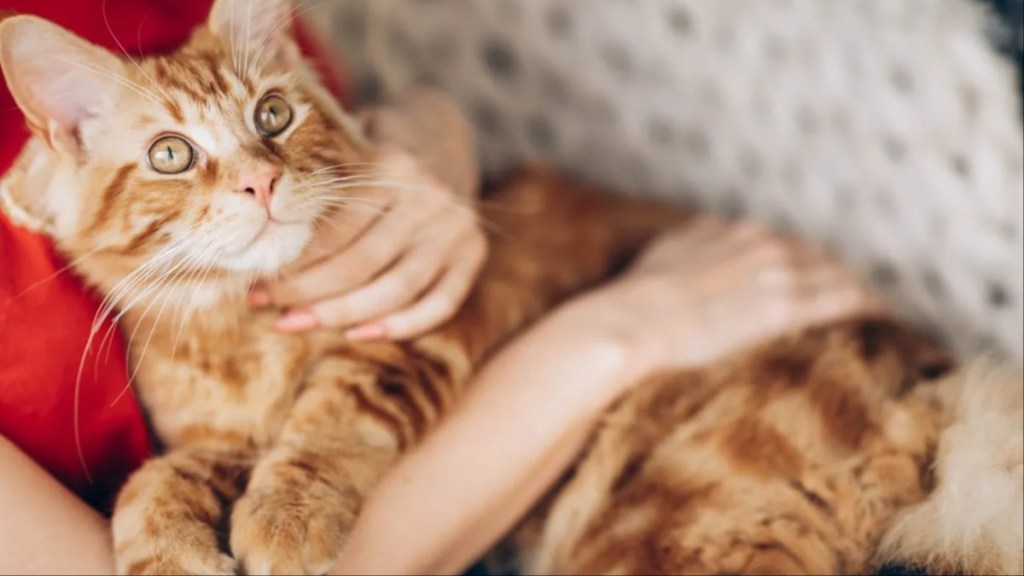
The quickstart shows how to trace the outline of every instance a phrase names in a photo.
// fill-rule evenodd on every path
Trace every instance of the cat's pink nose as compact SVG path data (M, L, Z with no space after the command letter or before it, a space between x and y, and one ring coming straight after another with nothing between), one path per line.
M265 165L258 168L253 168L243 175L240 185L240 189L245 193L253 195L265 208L269 210L271 198L273 194L275 185L282 173L282 167L275 165Z

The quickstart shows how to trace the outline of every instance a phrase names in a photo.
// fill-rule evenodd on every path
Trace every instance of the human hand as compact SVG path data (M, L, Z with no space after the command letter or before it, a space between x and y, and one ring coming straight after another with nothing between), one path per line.
M800 328L862 313L880 312L880 301L849 271L819 249L782 238L752 223L734 224L706 218L667 233L653 242L622 277L584 297L587 315L601 323L605 331L626 339L644 365L640 370L646 372L664 368L691 367L709 363L735 351Z
M477 159L471 126L448 97L434 90L416 90L391 104L370 109L360 116L369 139L381 147L372 178L391 185L346 190L347 204L334 212L321 228L307 257L282 279L254 290L252 301L257 306L274 306L289 309L276 326L282 331L299 332L323 327L346 328L349 339L409 338L437 326L453 315L466 297L486 257L487 245L471 204L478 190Z
M302 332L323 327L347 328L346 337L355 340L387 338L400 339L415 336L445 321L454 314L470 290L487 254L487 243L470 202L456 198L453 192L409 154L395 149L381 152L373 179L392 184L347 191L346 205L339 208L320 229L307 259L299 263L295 272L255 289L250 300L256 306L275 306L288 309L275 328L288 332Z

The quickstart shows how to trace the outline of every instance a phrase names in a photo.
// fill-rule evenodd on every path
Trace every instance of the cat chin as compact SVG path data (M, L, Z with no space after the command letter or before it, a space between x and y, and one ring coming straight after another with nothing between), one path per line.
M239 253L222 258L219 263L224 270L237 273L264 276L274 274L299 259L312 237L312 227L304 224L289 223L277 225L269 229Z

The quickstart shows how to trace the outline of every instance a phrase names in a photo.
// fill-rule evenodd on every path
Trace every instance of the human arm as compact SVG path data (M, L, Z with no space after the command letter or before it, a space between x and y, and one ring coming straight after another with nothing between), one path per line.
M525 337L512 344L484 369L465 405L428 438L423 446L402 460L370 497L338 569L341 574L389 573L400 574L456 573L505 531L554 480L576 452L615 387L635 377L638 364L631 362L623 342L595 339L590 325L575 322L575 311L565 310L542 322Z
M478 188L477 162L472 131L467 121L445 95L421 89L394 103L366 111L360 116L369 136L380 148L370 174L382 184L346 191L353 201L336 213L332 225L322 227L307 261L300 262L295 271L253 292L254 305L273 305L287 310L277 327L283 331L300 332L320 327L347 328L350 339L409 338L442 323L465 298L486 256L486 242L475 215L474 204Z
M0 436L0 511L0 574L110 574L114 573L112 548L108 524L100 515L75 496L10 442Z
M502 536L570 465L605 408L631 386L653 371L698 366L782 332L878 307L853 276L816 250L777 238L756 227L706 221L657 241L625 276L558 309L504 349L478 375L468 398L421 446L404 457L370 497L336 571L343 574L374 573L401 574L458 573Z

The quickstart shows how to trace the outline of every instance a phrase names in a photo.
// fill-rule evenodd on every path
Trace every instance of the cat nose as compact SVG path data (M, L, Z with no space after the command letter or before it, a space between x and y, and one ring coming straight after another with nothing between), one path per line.
M254 196L265 208L269 209L271 198L273 194L275 185L282 173L282 167L275 165L266 165L248 171L242 178L240 185L241 191Z

